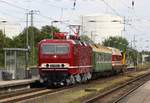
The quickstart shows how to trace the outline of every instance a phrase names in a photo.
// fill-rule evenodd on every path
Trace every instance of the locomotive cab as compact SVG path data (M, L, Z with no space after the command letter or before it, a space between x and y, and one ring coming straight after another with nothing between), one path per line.
M112 50L112 67L115 73L123 72L123 68L124 70L123 65L123 56L120 50L115 48L111 48Z
M39 71L41 78L41 82L47 82L49 84L55 83L54 84L58 83L62 85L63 85L62 81L66 81L65 80L67 77L68 73L68 69L71 64L72 64L70 58L72 57L71 53L72 49L71 48L71 44L68 42L62 42L60 43L59 41L55 40L44 40L40 43L39 48Z

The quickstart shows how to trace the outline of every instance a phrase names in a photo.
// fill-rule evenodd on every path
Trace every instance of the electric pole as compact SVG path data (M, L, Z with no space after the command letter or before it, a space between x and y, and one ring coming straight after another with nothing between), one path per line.
M28 34L28 14L30 13L26 13L26 50L27 48L26 55L26 70L24 71L26 71L25 75L26 73L26 78L28 78L28 73L27 72L29 68L28 69L29 63L29 47Z
M28 35L28 17L29 13L26 13L26 44L27 50L29 48L29 44Z
M29 13L31 21L30 20L31 28L31 47L32 47L31 51L32 59L31 57L32 63L33 66L35 62L34 63L35 59L35 41L34 37L35 39L34 34L34 22L33 24L34 20L33 22L34 16L34 14L36 14L40 11L35 10L31 10Z
M76 4L76 0L74 0L73 6L73 10L75 10Z

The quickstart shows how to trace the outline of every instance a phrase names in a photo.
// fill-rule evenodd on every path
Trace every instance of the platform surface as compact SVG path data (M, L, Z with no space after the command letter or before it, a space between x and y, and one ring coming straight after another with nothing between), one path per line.
M139 88L133 92L129 95L119 102L120 103L150 103L150 81L147 82Z
M0 81L0 88L12 86L19 85L32 83L38 80L38 78L34 78L30 79L16 80L4 81Z

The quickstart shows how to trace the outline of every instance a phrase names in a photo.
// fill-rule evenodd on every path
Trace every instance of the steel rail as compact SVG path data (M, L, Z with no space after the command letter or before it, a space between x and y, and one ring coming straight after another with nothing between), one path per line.
M132 84L132 83L137 81L149 75L150 75L150 71L149 73L144 74L133 79L129 81L127 81L127 82L120 85L105 92L101 94L99 94L91 98L89 98L89 99L84 101L83 103L93 103L102 98L108 95L109 95L109 94L121 89L130 84ZM138 86L134 88L125 94L114 101L113 103L117 103L119 101L132 92L144 84L146 81L142 83Z
M34 88L32 89L28 89L16 91L11 92L7 92L4 94L0 94L0 101L2 99L9 98L15 96L21 95L24 94L38 91L46 89L44 88Z
M74 87L77 87L81 85L79 84L75 84L77 85L73 85L66 87L55 89L53 89L39 88L27 91L24 91L16 93L10 93L5 95L1 95L0 98L0 103L15 103L16 102L25 100L33 98L44 95L48 94L52 94L59 93L65 91Z

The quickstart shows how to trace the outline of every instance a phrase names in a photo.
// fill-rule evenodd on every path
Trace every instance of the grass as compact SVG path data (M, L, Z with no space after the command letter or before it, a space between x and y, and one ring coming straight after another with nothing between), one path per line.
M143 69L141 70L146 69L150 69L150 63L147 63L143 64L138 64L137 69Z

